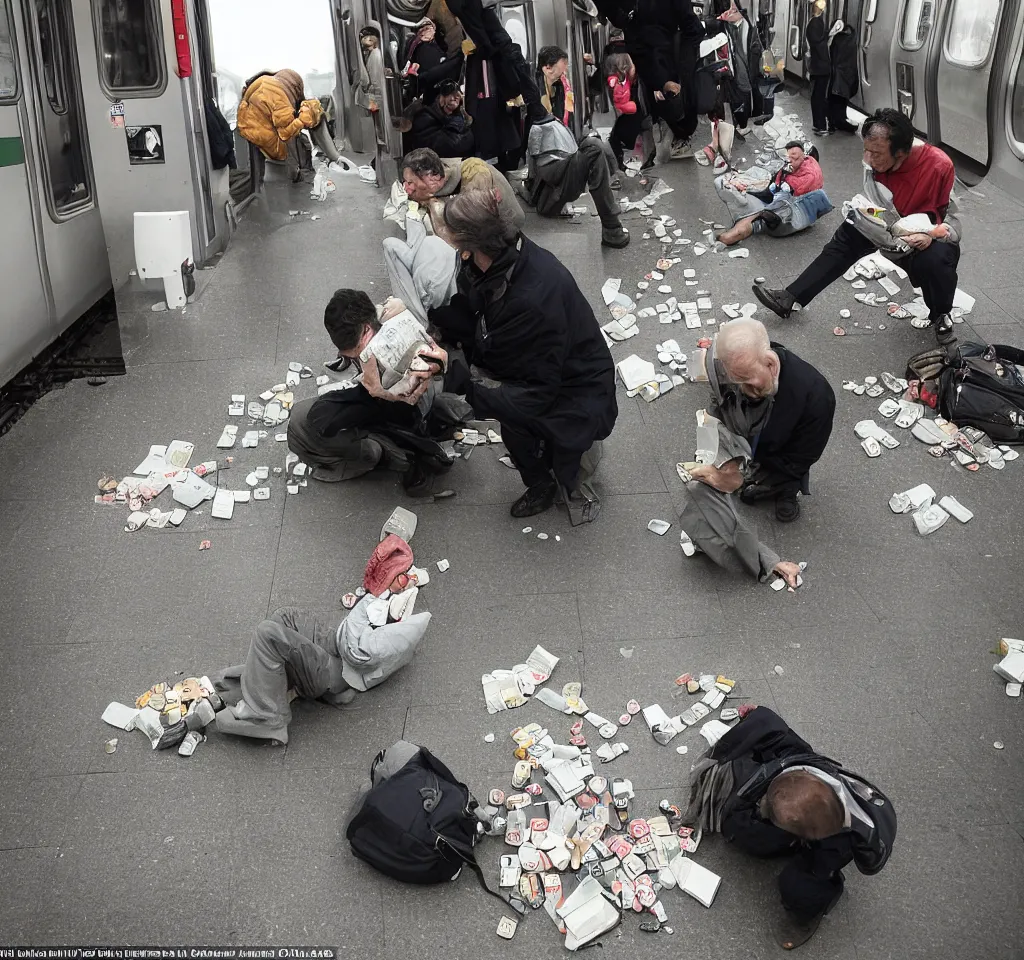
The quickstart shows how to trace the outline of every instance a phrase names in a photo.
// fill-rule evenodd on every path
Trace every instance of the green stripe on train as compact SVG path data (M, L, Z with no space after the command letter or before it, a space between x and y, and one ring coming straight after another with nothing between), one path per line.
M24 151L22 139L19 137L0 137L0 167L18 165L24 163Z

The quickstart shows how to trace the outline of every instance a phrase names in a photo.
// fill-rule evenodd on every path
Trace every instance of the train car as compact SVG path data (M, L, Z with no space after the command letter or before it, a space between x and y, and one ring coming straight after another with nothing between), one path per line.
M1024 1L1012 0L830 0L826 15L829 25L840 17L857 29L861 88L853 104L866 114L883 107L897 107L909 116L920 136L950 151L962 177L974 183L987 176L1014 196L1024 197ZM776 47L785 36L787 73L802 79L805 35L811 0L779 0L775 13Z
M112 289L86 121L74 19L66 0L0 0L0 213L8 239L0 265L0 284L4 292L0 313L0 386L6 382L103 298Z
M191 229L190 263L204 263L225 246L230 232L227 170L213 170L204 113L216 90L205 0L0 0L0 213L14 242L7 245L0 269L5 297L0 312L0 385L10 379L109 295L141 283L135 275L133 220L137 211L188 210Z

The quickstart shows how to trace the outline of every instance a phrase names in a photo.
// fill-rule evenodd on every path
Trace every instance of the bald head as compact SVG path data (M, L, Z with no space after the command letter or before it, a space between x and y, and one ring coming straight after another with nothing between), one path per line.
M842 803L831 786L816 776L804 771L783 772L773 780L765 796L764 813L776 826L805 840L819 840L835 835L844 828L845 814Z
M715 340L715 357L724 367L729 382L739 385L743 392L754 399L772 396L777 392L780 364L778 356L771 348L769 336L765 327L761 322L751 318L740 318L721 325Z

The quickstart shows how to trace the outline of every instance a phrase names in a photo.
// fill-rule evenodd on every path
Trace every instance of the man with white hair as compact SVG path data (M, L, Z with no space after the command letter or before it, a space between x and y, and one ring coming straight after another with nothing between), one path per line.
M728 469L702 465L690 474L727 494L738 490L742 501L749 504L774 497L776 520L790 523L799 516L798 492L808 493L809 468L820 459L831 435L835 405L835 394L822 373L785 347L770 341L765 325L752 318L741 318L722 325L706 358L706 371L712 387L712 415L725 423L729 430L749 443L751 462L744 476L735 462Z

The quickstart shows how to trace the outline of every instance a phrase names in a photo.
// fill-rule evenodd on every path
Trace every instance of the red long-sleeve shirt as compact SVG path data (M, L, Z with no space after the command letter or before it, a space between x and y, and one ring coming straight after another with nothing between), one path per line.
M623 79L615 75L608 76L608 84L612 92L613 107L621 114L635 114L638 108L632 98L632 81L627 77Z
M895 208L901 217L917 213L926 213L937 223L942 223L946 214L955 180L955 169L952 161L942 150L930 144L923 144L914 147L898 170L874 174L874 180L891 191Z

